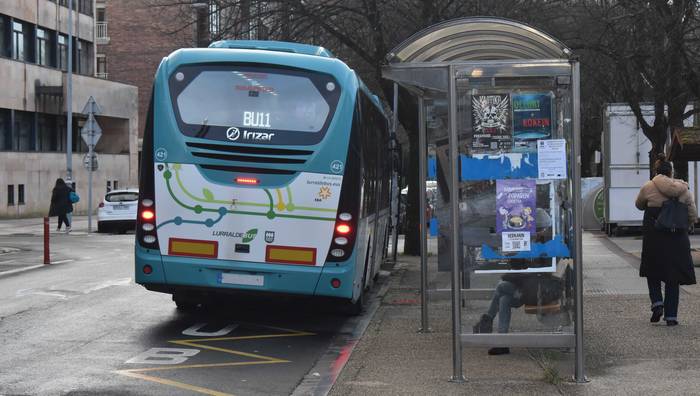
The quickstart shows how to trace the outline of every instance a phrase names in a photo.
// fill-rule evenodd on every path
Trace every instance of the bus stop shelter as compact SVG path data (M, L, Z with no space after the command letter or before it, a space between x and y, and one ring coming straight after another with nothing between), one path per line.
M584 383L581 235L580 164L580 113L579 64L565 45L541 31L514 21L496 18L476 17L451 20L426 28L407 39L387 55L388 65L383 68L383 77L394 82L394 114L418 112L421 249L421 331L429 332L429 297L449 292L452 318L453 381L463 381L462 346L565 348L575 350L574 380ZM432 220L437 238L437 263L429 264L427 223ZM429 199L435 207L436 219L425 218ZM430 177L437 190L426 190L426 182ZM428 154L436 164L428 169Z

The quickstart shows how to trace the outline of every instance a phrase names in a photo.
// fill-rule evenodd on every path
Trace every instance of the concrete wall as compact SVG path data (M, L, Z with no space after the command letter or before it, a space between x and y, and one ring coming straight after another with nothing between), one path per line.
M68 30L68 8L47 0L2 0L0 3L0 13L54 30L67 34ZM73 17L73 35L89 42L94 42L94 21L93 17L78 12L74 12Z
M53 153L21 153L1 152L0 158L0 218L42 216L47 215L50 203L51 192L57 178L65 177L66 159L65 154ZM93 173L93 209L94 211L106 192L106 181L118 180L120 188L131 187L136 187L135 183L129 184L129 155L113 155L103 154L98 156L99 169ZM81 201L74 206L77 214L86 214L88 207L88 172L82 165L84 154L74 154L72 159L74 166L74 179L76 180ZM15 191L15 205L9 206L7 200L7 185L14 185ZM25 205L19 205L17 189L19 184L25 184Z

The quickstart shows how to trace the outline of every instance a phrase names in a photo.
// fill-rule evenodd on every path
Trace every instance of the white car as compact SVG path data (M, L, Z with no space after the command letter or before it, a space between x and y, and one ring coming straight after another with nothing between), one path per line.
M123 233L129 230L135 229L137 214L139 193L138 189L123 189L121 190L114 190L107 193L101 203L99 204L97 216L98 220L97 227L99 232L105 232L110 231Z

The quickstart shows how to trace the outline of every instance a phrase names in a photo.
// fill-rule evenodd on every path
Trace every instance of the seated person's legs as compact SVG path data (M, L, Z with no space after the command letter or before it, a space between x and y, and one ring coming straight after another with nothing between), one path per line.
M517 302L515 296L517 289L513 283L506 281L500 281L496 288L487 312L481 316L480 320L474 327L474 333L490 333L492 330L492 321L498 313L499 319L498 329L499 333L507 333L510 321L510 309Z

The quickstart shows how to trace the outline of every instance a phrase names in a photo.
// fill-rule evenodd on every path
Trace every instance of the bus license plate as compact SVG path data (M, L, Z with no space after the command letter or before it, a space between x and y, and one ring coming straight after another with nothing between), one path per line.
M225 284L245 285L250 286L264 286L264 275L249 275L245 274L225 273L220 273L220 283Z

